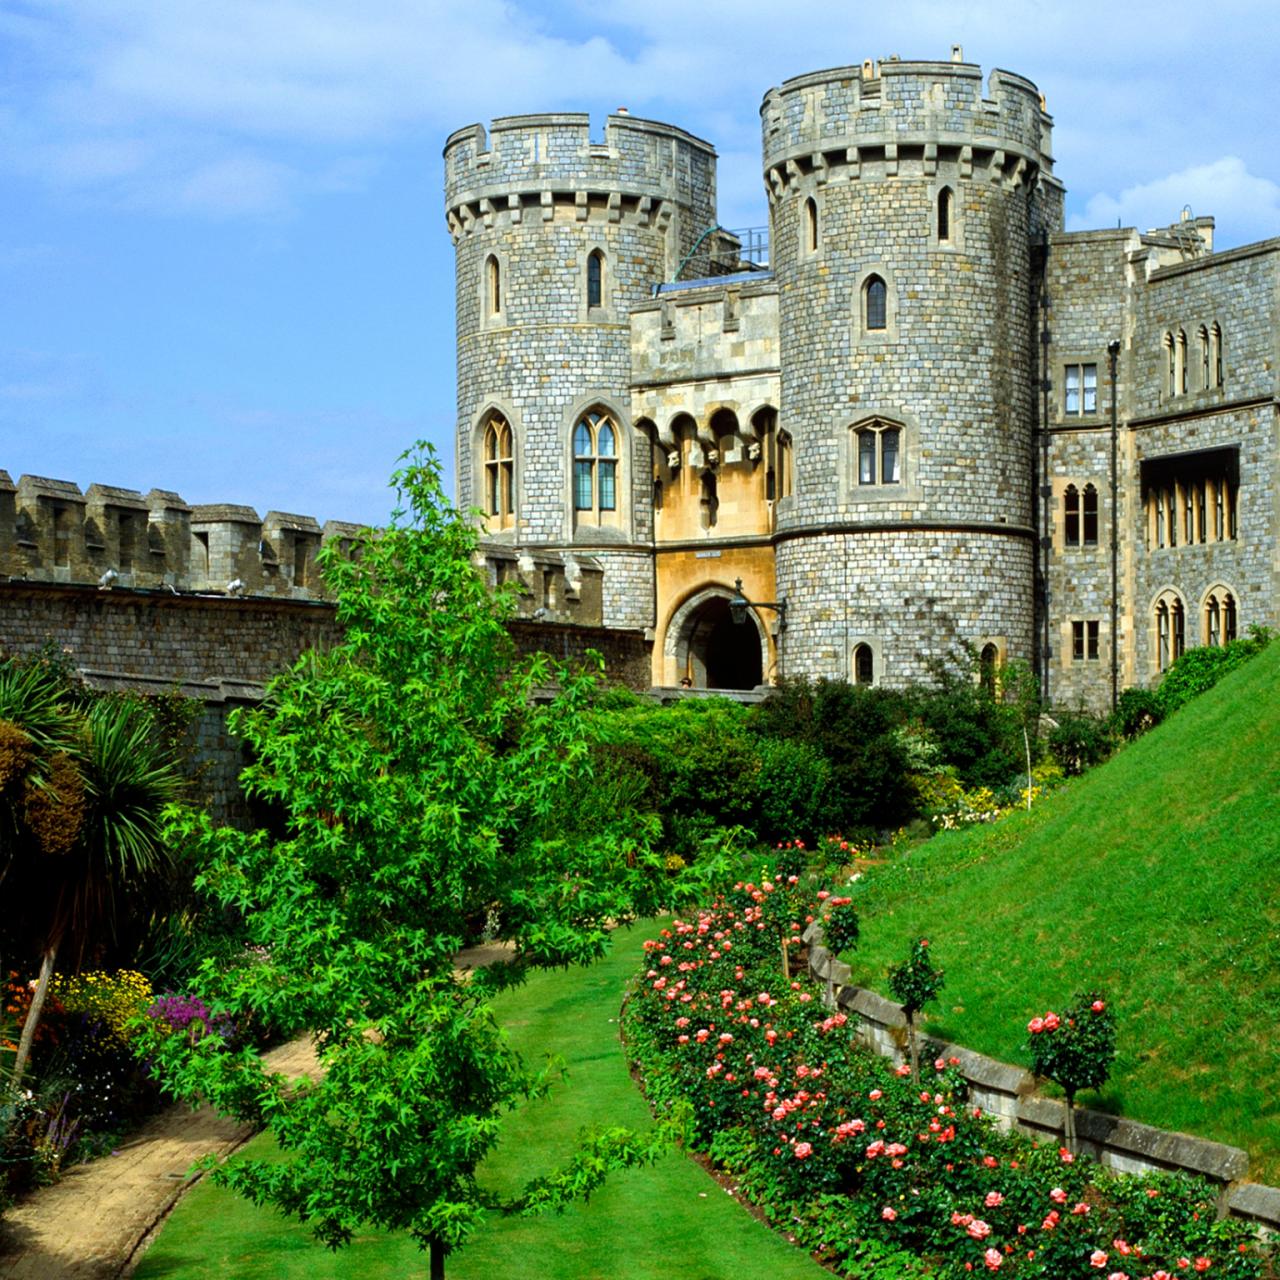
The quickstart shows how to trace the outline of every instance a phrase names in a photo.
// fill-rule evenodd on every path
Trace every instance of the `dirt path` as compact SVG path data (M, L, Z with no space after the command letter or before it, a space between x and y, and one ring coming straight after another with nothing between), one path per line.
M71 1169L58 1183L27 1196L0 1219L0 1280L114 1280L129 1275L154 1233L180 1197L200 1176L188 1173L193 1162L207 1154L228 1155L252 1136L253 1130L220 1117L206 1106L196 1111L178 1103L156 1117L110 1156ZM292 1077L314 1075L318 1064L308 1039L300 1039L270 1052L263 1058L269 1069ZM511 953L505 944L485 944L459 953L456 962L459 973L492 964Z
M128 1273L150 1234L196 1177L189 1174L191 1163L207 1154L227 1155L253 1135L253 1130L217 1116L207 1106L196 1111L178 1103L156 1117L111 1155L72 1169L56 1184L27 1196L0 1219L0 1280L113 1280ZM317 1064L309 1040L290 1042L264 1056L268 1068L292 1077L314 1073Z

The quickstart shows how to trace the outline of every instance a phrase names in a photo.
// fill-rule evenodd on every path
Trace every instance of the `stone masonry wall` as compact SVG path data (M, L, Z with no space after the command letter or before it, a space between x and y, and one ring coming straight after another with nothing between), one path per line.
M967 645L977 651L993 642L1003 658L1031 659L1031 539L942 530L930 532L908 528L855 533L813 534L781 539L777 547L777 580L781 598L804 600L804 609L788 610L787 625L780 641L780 674L852 678L853 647L862 642L872 647L877 682L896 687L932 679L934 663L964 664Z

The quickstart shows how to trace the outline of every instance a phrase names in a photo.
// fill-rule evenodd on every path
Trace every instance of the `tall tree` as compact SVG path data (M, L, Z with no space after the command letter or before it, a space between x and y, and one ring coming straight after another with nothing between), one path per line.
M190 1045L161 1039L153 1048L173 1089L208 1097L221 1111L270 1127L287 1157L281 1163L235 1158L215 1172L222 1181L307 1222L321 1241L337 1248L362 1225L407 1230L429 1254L433 1279L496 1203L476 1179L476 1167L497 1140L502 1112L548 1086L548 1072L530 1070L511 1051L489 1008L489 996L531 968L591 961L605 952L612 924L653 908L665 889L647 825L590 786L586 712L594 676L554 666L544 655L516 663L505 626L512 595L490 590L477 570L475 526L445 501L433 453L412 457L394 479L401 501L388 529L366 535L350 557L324 556L346 639L326 652L312 652L271 685L267 702L234 722L255 755L242 780L249 792L278 808L283 835L218 828L200 813L175 816L174 834L198 846L203 889L242 913L254 947L237 966L208 962L201 980L220 1008L256 1010L282 1029L312 1033L324 1072L315 1083L288 1082L267 1074L252 1051L228 1052L214 1036ZM655 1144L620 1131L605 1131L501 1208L531 1211L591 1190L609 1167L647 1158ZM514 960L465 978L453 970L469 920L486 914L514 946Z

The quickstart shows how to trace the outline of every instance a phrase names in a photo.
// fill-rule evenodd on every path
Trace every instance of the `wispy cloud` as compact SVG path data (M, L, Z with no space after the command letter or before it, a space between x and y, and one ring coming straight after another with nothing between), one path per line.
M1280 233L1280 183L1250 173L1241 159L1229 155L1212 163L1190 167L1146 183L1130 186L1115 194L1100 191L1087 201L1082 212L1070 218L1069 229L1101 228L1114 225L1135 226L1141 230L1176 222L1185 207L1197 214L1212 213L1218 221L1244 232L1244 241Z

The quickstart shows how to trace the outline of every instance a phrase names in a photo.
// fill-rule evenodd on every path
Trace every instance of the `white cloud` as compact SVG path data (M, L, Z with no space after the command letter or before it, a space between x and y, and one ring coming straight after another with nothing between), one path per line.
M1069 230L1099 229L1115 225L1134 226L1143 230L1176 222L1187 205L1195 215L1213 214L1219 226L1230 226L1234 243L1280 234L1280 183L1251 174L1242 160L1232 155L1207 164L1190 167L1149 182L1124 189L1117 196L1103 191L1090 197L1081 213L1073 215L1068 222Z

